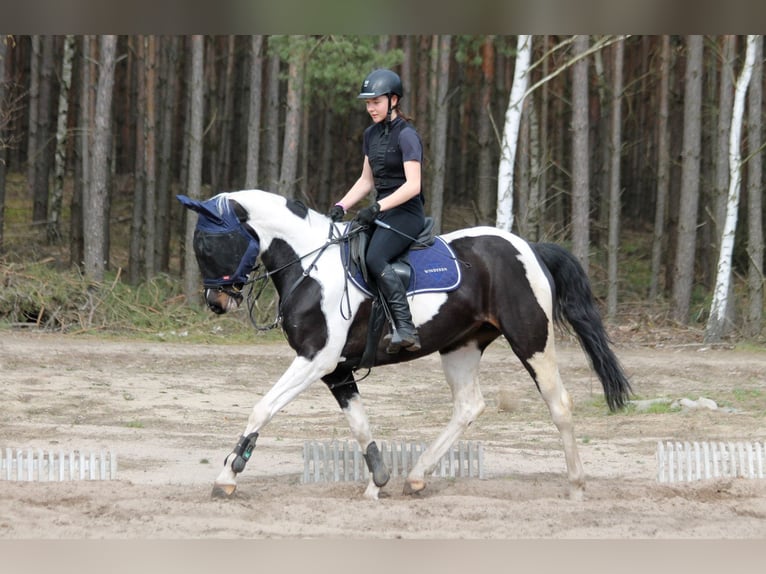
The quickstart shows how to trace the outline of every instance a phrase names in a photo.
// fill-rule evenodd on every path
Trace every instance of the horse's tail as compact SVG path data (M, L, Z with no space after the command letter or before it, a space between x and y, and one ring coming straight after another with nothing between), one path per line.
M554 321L562 326L564 319L571 325L602 384L609 409L615 411L624 407L631 396L631 387L620 363L610 346L611 342L606 331L594 299L586 273L574 255L561 246L550 243L534 243L530 245L551 274L555 287L554 310Z

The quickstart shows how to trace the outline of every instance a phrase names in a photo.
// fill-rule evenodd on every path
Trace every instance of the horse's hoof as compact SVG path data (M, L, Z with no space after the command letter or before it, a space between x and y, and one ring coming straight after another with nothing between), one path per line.
M236 489L236 484L230 484L220 485L216 484L213 488L211 494L211 498L224 499L230 498L234 493Z
M426 486L425 480L406 480L404 485L403 494L407 495L411 495L416 494L424 490Z

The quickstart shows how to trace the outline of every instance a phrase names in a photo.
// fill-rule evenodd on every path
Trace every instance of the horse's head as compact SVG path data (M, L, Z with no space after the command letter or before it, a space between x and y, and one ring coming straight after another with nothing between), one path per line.
M228 199L223 193L205 201L194 200L184 195L177 195L177 199L186 207L198 213L198 219L193 238L193 247L200 271L202 275L206 303L213 312L221 314L237 307L243 299L241 291L255 265L259 253L260 245L257 235L246 223L247 214L243 207L233 200Z

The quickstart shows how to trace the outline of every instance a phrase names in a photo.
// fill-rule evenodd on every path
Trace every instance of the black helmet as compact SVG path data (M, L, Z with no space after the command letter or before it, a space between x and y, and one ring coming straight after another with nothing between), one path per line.
M365 79L358 95L358 99L369 99L384 95L396 94L400 99L403 95L403 89L401 80L398 74L388 69L377 69L369 74Z

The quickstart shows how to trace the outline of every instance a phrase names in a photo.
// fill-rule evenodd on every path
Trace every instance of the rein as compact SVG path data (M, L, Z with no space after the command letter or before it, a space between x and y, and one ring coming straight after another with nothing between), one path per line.
M257 264L255 268L251 271L250 276L243 287L248 286L247 299L248 316L252 325L256 330L265 331L276 328L281 321L285 304L295 290L316 266L317 262L329 246L345 242L366 228L366 226L358 226L336 236L337 226L331 222L328 236L328 240L321 246L288 262L280 267L257 274L261 264ZM259 325L256 320L253 313L258 301L271 277L314 254L317 254L311 263L288 289L284 296L280 296L276 316L271 324ZM344 318L350 317L350 304L348 290L348 262L342 259L344 268L344 298L347 312L341 309ZM242 299L242 294L236 291L234 296Z

